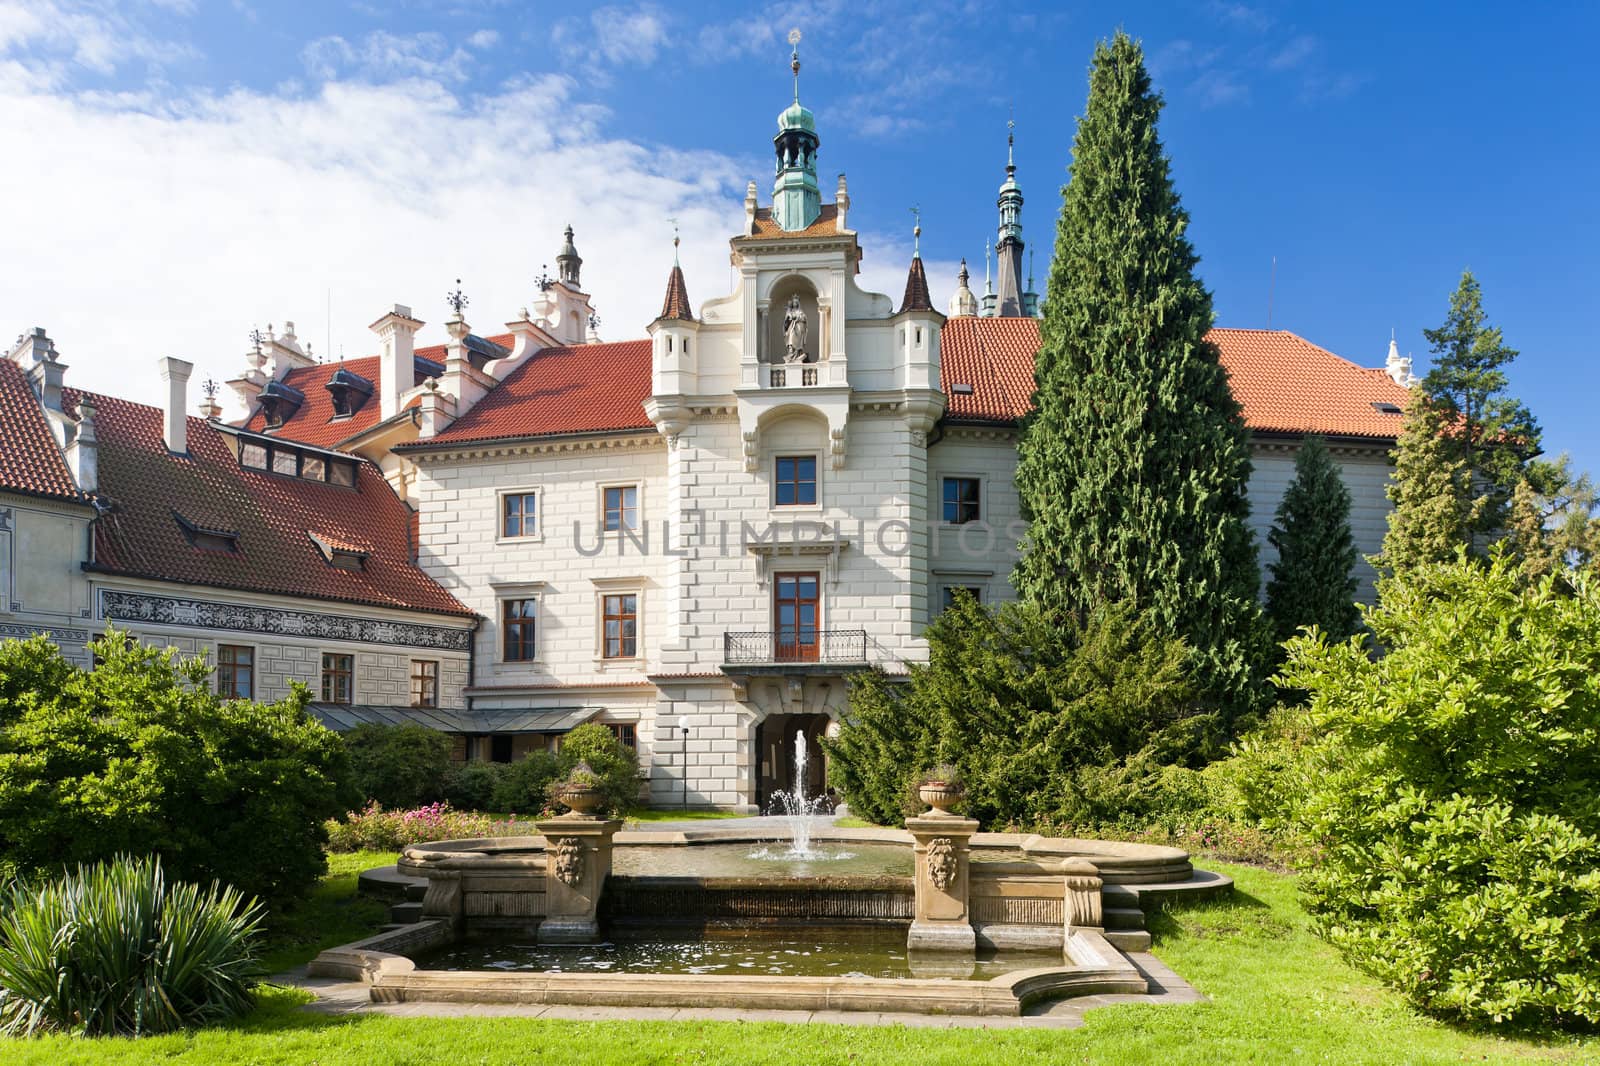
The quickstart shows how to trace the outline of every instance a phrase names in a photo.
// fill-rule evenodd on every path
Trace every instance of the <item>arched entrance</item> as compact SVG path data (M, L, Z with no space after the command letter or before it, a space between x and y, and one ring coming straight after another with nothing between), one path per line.
M827 714L794 714L781 713L769 715L755 726L756 772L756 803L761 813L780 813L774 809L774 796L794 788L796 768L796 736L804 736L806 754L805 793L807 797L820 797L826 793L826 762L820 743L831 719Z

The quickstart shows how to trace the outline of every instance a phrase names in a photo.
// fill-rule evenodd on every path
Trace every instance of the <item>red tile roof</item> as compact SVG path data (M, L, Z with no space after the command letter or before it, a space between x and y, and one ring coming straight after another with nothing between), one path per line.
M653 427L642 406L651 391L650 340L629 341L547 348L536 352L451 426L431 440L404 448L577 433L649 429Z
M680 266L675 264L670 274L660 319L693 320L692 306L687 293L685 277Z
M76 500L81 498L36 397L27 381L25 371L15 362L0 355L0 491L50 498Z
M920 256L913 256L908 272L908 276L900 310L901 313L910 310L932 310L932 306L927 279Z
M758 208L755 213L754 230L746 239L773 239L841 235L837 226L837 204L821 204L818 218L802 231L784 231L773 218L771 208Z
M95 523L96 570L213 587L464 616L473 614L411 562L410 509L396 496L376 467L359 459L354 490L240 467L220 430L202 418L188 418L189 456L170 455L164 443L161 410L68 388L65 401L72 410L87 395L97 407L99 488L116 506ZM178 524L178 514L196 528L237 533L237 551L208 550L191 545ZM329 565L312 539L311 533L368 555L363 570L344 570Z
M1288 331L1215 328L1207 336L1217 346L1248 428L1258 432L1312 433L1381 439L1394 439L1402 428L1400 415L1378 411L1374 404L1404 406L1410 394L1382 370L1363 368ZM1037 319L959 317L946 321L941 334L942 381L951 417L963 421L1013 423L1031 409L1034 356L1039 343ZM954 390L957 383L973 386L970 395Z
M243 424L244 428L321 447L330 448L370 429L381 420L381 359L375 355L291 370L283 382L305 394L305 403L281 426L267 431L264 415L258 410L253 411ZM341 367L372 382L375 393L351 416L336 419L331 396L326 387L330 379ZM446 357L446 346L441 344L415 349L415 356L442 364ZM515 341L511 334L503 334L485 338L508 349ZM406 385L407 390L421 382L420 376Z

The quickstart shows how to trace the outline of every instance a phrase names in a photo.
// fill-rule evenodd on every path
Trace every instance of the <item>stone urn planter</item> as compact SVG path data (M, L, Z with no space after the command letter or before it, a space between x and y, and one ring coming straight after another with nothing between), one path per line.
M556 800L568 808L572 813L583 816L592 816L603 803L604 797L601 791L595 786L569 783L561 787L555 794Z
M941 766L922 774L918 781L918 798L938 814L950 814L952 806L964 798L965 790L959 772L949 766Z

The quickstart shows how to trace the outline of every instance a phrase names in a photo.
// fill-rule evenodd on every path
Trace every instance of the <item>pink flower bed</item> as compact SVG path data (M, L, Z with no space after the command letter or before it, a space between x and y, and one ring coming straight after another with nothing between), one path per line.
M446 839L519 835L531 831L525 823L512 819L497 819L487 814L459 811L442 802L407 811L386 810L374 801L361 811L350 811L343 820L330 820L326 824L329 835L329 849L335 851L380 850L397 850L408 845Z

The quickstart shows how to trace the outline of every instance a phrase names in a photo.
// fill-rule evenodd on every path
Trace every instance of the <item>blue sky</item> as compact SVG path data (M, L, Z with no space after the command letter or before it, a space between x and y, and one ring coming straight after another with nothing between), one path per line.
M942 304L961 255L979 276L1004 162L1007 109L1015 108L1026 233L1042 280L1093 41L1121 26L1142 39L1167 106L1162 129L1222 326L1267 326L1272 257L1278 261L1271 322L1370 366L1381 362L1391 330L1419 362L1463 266L1479 274L1491 318L1521 352L1512 385L1546 426L1546 446L1600 471L1595 293L1600 284L1600 128L1589 71L1600 14L1590 5L979 3L565 4L422 0L406 3L0 0L0 136L13 155L0 187L0 231L11 235L0 279L0 329L46 325L61 346L72 382L154 400L156 356L179 354L221 379L237 373L249 328L292 318L321 351L367 352L366 325L397 300L440 322L443 292L461 275L478 332L493 332L527 300L565 221L573 222L608 340L644 335L671 260L669 216L681 219L691 295L698 302L727 290L726 246L749 178L769 197L771 124L790 93L785 32L803 30L801 99L818 113L825 191L847 171L870 284L898 293L909 249L910 206L922 207L924 255Z

